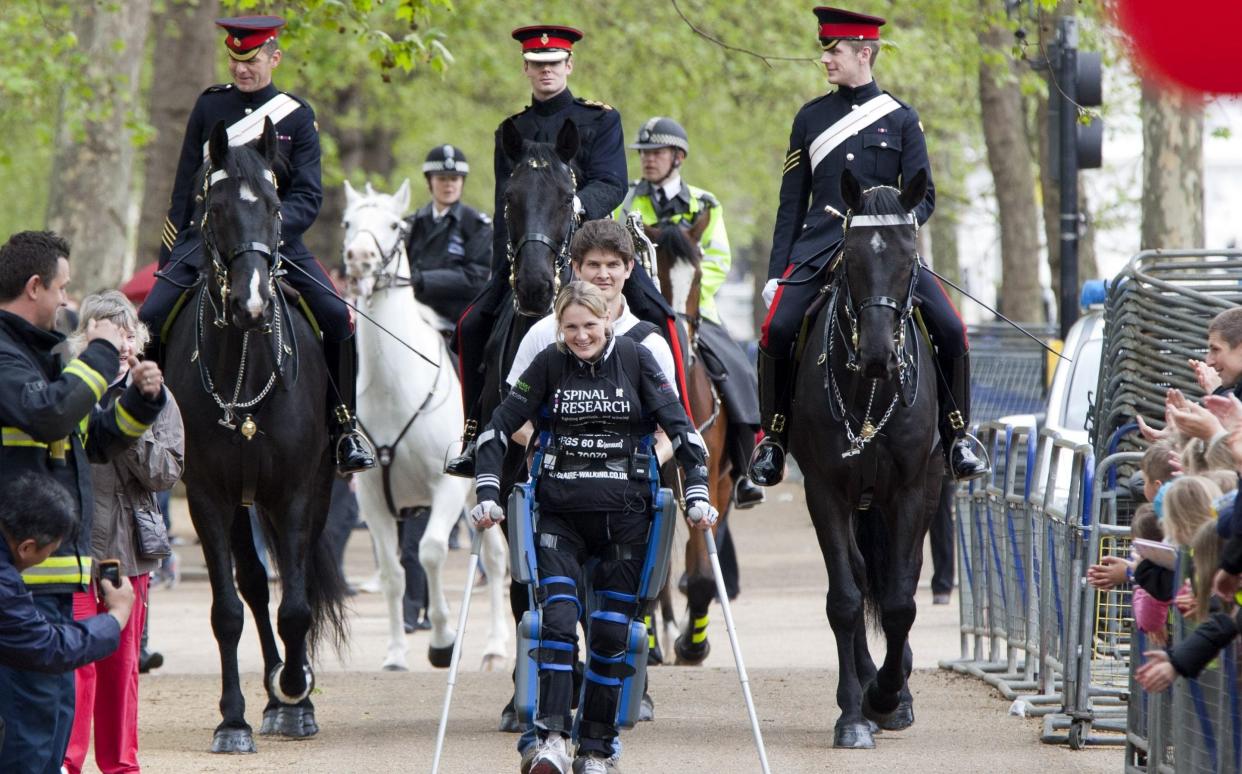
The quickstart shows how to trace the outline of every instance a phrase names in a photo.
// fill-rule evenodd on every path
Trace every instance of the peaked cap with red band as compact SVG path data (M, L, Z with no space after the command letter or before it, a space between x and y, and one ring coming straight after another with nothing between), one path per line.
M225 45L231 58L237 61L248 61L254 58L262 46L268 41L276 38L286 22L281 16L243 16L216 19L215 24L226 31Z
M826 49L832 47L838 40L879 40L881 27L887 22L884 18L828 7L821 6L814 9L819 25L819 40Z
M572 45L583 38L583 33L575 28L563 26L536 25L513 29L512 37L522 43L523 56L526 61L537 62L557 62L568 58L572 52Z

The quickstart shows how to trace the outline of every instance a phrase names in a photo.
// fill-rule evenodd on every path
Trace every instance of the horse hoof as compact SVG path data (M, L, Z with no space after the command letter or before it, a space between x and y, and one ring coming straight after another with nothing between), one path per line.
M859 723L838 724L834 731L834 748L855 749L874 749L875 745L872 730L867 722Z
M862 705L863 716L883 730L896 731L906 729L913 725L914 719L911 699L903 699L899 697L897 705L890 710L884 711L874 708L878 703L872 693L878 689L873 681L867 685L863 692Z
M273 714L272 733L288 738L298 739L311 737L317 734L319 730L314 714L313 708L298 706L281 706L265 712L265 727L267 723L267 716L269 712Z
M448 668L451 664L453 648L455 647L451 644L447 646L440 648L433 646L428 646L428 658L431 665L437 668Z
M524 730L519 722L514 706L512 698L502 711L499 724L498 731L504 733L520 733Z
M638 718L638 722L645 722L654 721L654 704L649 694L644 693L642 697Z
M483 657L480 668L484 672L500 671L503 670L506 660L503 655L493 654L488 654Z
M247 728L221 728L214 732L211 752L218 754L252 754L256 752L251 730Z
M387 663L382 666L382 671L395 672L408 672L409 670L406 665L397 663Z
M277 727L278 707L274 706L264 710L263 717L260 729L258 733L264 736L278 734Z
M710 652L710 642L705 639L702 643L696 644L690 641L689 637L682 635L675 640L674 647L677 665L699 666L707 658Z

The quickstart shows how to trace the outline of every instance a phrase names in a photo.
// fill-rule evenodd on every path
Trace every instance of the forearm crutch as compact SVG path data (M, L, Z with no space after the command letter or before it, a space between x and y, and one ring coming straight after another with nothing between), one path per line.
M467 578L456 633L447 680L447 687L436 737L435 748L431 772L437 774L442 751L453 690L455 685L473 588L478 567L483 530L476 529L472 538L471 549L468 565Z
M768 761L743 659L731 612L729 601L718 556L717 546L713 532L708 528L704 533L707 549L715 580L718 598L721 605L742 689L754 739L759 756L762 772L766 774L770 774ZM692 518L696 523L702 517Z

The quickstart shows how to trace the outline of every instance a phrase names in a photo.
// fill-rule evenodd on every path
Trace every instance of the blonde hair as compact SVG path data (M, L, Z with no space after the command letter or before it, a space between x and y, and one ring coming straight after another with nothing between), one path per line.
M93 320L108 320L134 335L136 352L141 352L149 339L149 332L145 324L141 322L136 309L131 301L119 290L111 290L87 296L80 305L78 326L68 339L69 351L76 355L86 348L86 332L89 322Z
M602 291L593 284L580 280L576 280L567 284L559 293L554 303L554 312L557 324L557 346L560 351L566 352L566 346L560 334L560 327L565 310L572 305L579 305L595 316L606 320L609 314L608 305ZM606 328L605 336L610 339L612 335L612 329L610 323Z
M1235 461L1228 442L1229 438L1228 434L1221 434L1210 442L1204 455L1204 460L1209 470L1233 472L1236 466Z
M1180 545L1187 545L1202 525L1214 521L1216 514L1214 503L1222 494L1218 486L1209 479L1201 476L1186 475L1176 478L1168 485L1163 497L1162 512L1162 525L1166 541Z
M1211 468L1200 475L1216 484L1223 495L1233 491L1237 488L1237 471L1218 468Z
M1220 561L1223 542L1216 529L1216 525L1212 520L1201 525L1195 533L1191 542L1193 565L1193 590L1197 605L1196 621L1206 620L1209 614L1209 605L1213 592L1213 580Z

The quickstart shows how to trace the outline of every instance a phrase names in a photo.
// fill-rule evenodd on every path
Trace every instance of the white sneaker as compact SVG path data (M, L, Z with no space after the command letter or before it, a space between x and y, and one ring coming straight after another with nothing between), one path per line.
M570 774L572 767L572 760L567 752L565 739L558 734L553 734L546 739L538 743L538 747L530 768L530 774Z
M575 762L575 774L609 774L608 767L605 759L587 755L588 756L580 756Z

